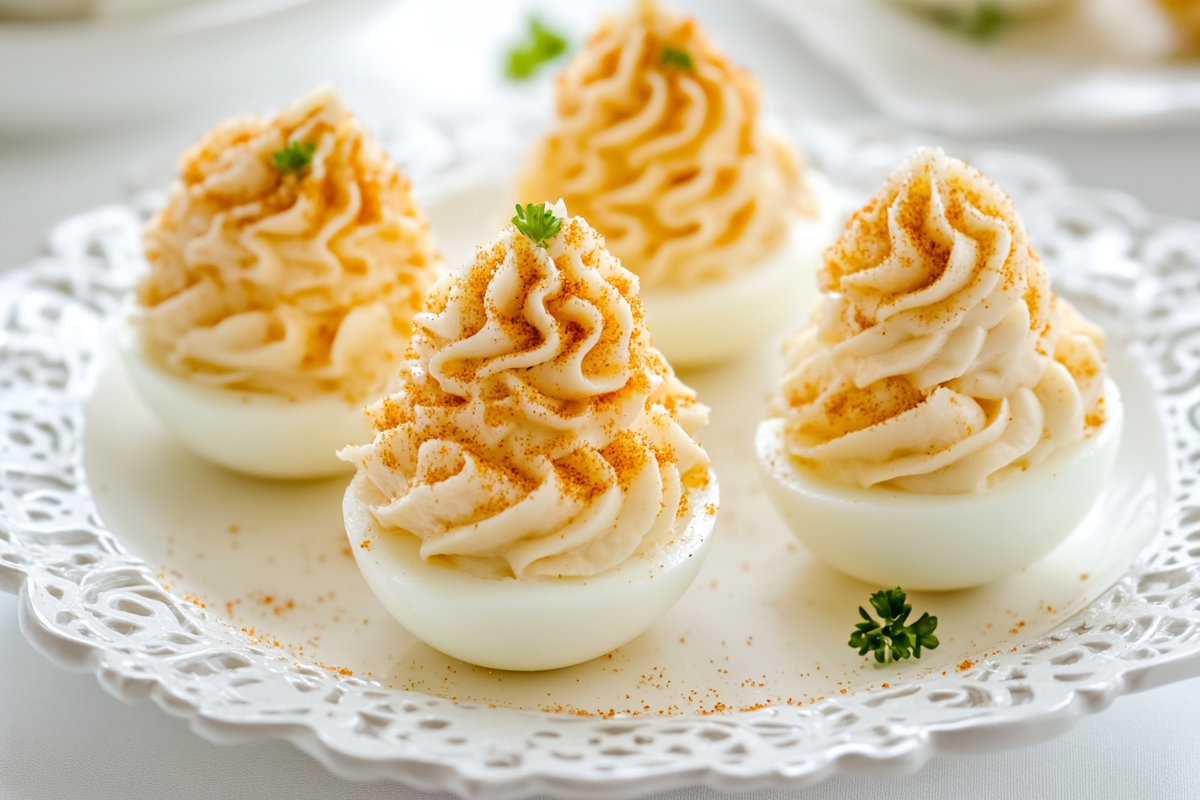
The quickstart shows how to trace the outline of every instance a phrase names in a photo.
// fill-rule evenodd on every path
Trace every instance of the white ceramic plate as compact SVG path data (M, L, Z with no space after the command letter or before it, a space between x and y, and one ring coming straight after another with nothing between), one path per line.
M830 572L796 544L765 500L754 469L752 436L777 366L772 346L723 369L684 376L714 409L704 440L722 481L721 511L710 558L685 598L646 634L602 659L553 673L515 674L473 668L428 649L396 625L370 594L348 554L340 517L341 480L287 485L240 478L199 461L172 441L143 407L107 349L106 336L137 270L139 214L127 206L101 209L64 222L54 233L49 257L0 281L0 587L19 593L23 630L42 651L63 667L94 672L109 691L129 700L148 697L213 741L234 743L268 737L288 738L342 776L391 779L476 797L507 798L538 793L609 798L695 784L724 788L797 787L838 772L913 770L934 752L1009 746L1050 737L1123 693L1200 673L1200 515L1195 514L1200 390L1200 225L1148 217L1127 197L1065 187L1052 167L1028 158L982 153L973 159L1015 194L1061 289L1109 329L1111 367L1127 401L1128 425L1116 475L1100 505L1057 551L1008 580L969 592L912 595L917 610L937 614L942 646L916 662L877 667L844 644L872 587ZM424 183L430 218L452 262L489 233L504 184L469 175L473 151L451 142L454 181ZM812 160L854 197L872 189L910 149L904 136L810 127L804 133Z
M852 77L880 108L912 124L960 133L993 133L1039 125L1081 129L1200 121L1200 61L1157 62L1121 53L1088 19L1088 6L1095 0L1085 0L1050 18L1020 22L991 42L975 43L883 0L758 0L760 5L777 13L815 52Z

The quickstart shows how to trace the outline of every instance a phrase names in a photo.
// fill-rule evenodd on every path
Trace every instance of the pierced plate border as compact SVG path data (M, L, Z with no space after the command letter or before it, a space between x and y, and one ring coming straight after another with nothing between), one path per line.
M968 671L799 707L776 707L724 717L580 718L460 704L326 672L257 646L215 616L167 592L99 517L83 469L84 407L101 368L106 334L140 268L139 234L153 195L68 218L51 232L45 257L0 278L0 588L17 594L22 631L44 654L66 668L94 673L109 692L128 701L148 698L213 742L234 743L270 737L290 740L343 778L400 780L416 787L493 800L548 794L572 797L615 798L693 785L722 789L799 788L840 772L910 773L936 752L991 749L1049 739L1124 694L1200 674L1200 249L1200 223L1153 216L1127 195L1072 187L1053 164L1021 154L948 148L974 162L1013 194L1060 289L1085 302L1116 340L1136 350L1155 393L1169 458L1157 533L1125 575L1096 601L1057 628L1007 654L982 659ZM382 130L381 137L428 195L506 161L534 120L414 119ZM833 179L849 204L864 198L920 139L879 125L830 126L784 111L782 117L806 148L810 161Z

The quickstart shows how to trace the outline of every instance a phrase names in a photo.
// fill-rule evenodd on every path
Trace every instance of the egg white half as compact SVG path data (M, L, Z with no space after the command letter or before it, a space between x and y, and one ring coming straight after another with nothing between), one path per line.
M816 275L824 249L838 237L842 215L835 188L825 177L811 170L805 176L815 196L819 216L795 222L784 245L765 262L728 281L706 284L697 289L645 291L640 293L654 345L675 368L705 367L728 360L797 320L806 320L817 298Z
M701 568L711 543L718 493L715 475L710 471L706 487L688 490L689 519L672 543L649 559L633 556L615 568L595 576L528 580L479 578L445 564L421 560L419 538L403 530L383 527L370 513L366 504L383 500L371 484L359 475L346 491L343 509L347 535L361 571L373 593L402 626L429 646L462 661L489 668L524 671L557 669L594 659L638 637L682 596Z
M920 495L891 489L847 487L820 481L813 471L799 466L785 450L782 418L761 421L755 436L760 472L769 498L794 534L811 553L839 571L873 584L916 590L947 590L971 587L997 580L1035 562L1064 541L1090 510L1109 480L1120 445L1124 409L1116 383L1106 380L1106 421L1093 435L1073 447L1052 455L1046 462L984 490L968 494Z
M336 457L335 452L350 443L361 444L371 439L361 405L332 394L296 401L273 395L233 391L194 383L166 371L147 359L138 331L128 320L118 332L118 348L127 372L138 393L163 424L180 441L199 456L228 469L258 477L278 479L312 479L348 473L354 468Z

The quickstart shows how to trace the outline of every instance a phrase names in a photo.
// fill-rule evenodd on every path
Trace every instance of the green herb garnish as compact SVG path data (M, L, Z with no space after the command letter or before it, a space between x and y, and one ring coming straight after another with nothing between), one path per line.
M979 8L967 31L969 37L979 42L989 41L998 37L1009 25L1011 20L1008 15L1002 8L992 5L984 5Z
M664 47L661 56L661 62L663 65L689 71L694 70L694 62L692 57L686 50L669 47Z
M987 42L996 39L1011 24L1011 19L1004 9L992 3L982 3L969 12L950 8L939 8L931 12L932 19L941 26L959 33L977 42Z
M523 234L535 243L538 247L547 248L546 240L557 235L561 229L563 221L556 216L553 211L544 204L527 204L523 209L519 204L515 206L517 214L511 220L512 224Z
M314 142L292 142L282 150L274 152L271 160L274 167L282 172L300 172L310 165L317 146Z
M534 18L529 21L529 29L526 40L513 46L507 54L506 75L512 80L524 80L532 77L542 65L555 59L567 49L567 40L561 35L550 29L540 19Z
M859 649L859 656L874 650L876 661L880 663L907 658L911 655L919 659L923 647L932 650L938 647L939 641L933 634L937 626L937 618L925 613L910 627L904 624L912 609L910 604L906 603L906 594L899 586L894 589L877 592L871 595L870 602L883 621L882 625L874 620L862 606L858 611L865 621L856 624L856 630L850 637L849 646Z

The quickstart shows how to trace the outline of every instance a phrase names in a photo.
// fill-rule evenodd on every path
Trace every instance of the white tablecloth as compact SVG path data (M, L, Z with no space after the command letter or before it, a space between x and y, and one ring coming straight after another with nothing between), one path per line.
M285 742L228 748L207 744L154 706L129 707L105 694L92 677L61 672L33 650L17 628L14 598L0 594L0 799L77 798L126 800L252 797L264 800L345 797L406 797L420 794L395 784L355 784L337 780ZM1031 748L992 755L937 757L914 776L899 779L839 778L798 794L806 798L909 798L929 800L1152 798L1200 798L1200 681L1193 680L1123 699L1056 740ZM280 104L285 97L255 97L252 82L236 95L197 99L197 114L129 130L89 131L67 136L0 138L0 269L13 268L35 256L48 226L70 213L121 199L124 182L138 163L160 161L190 142L220 114ZM532 2L445 1L437 3L406 3L374 25L352 54L328 54L295 76L297 94L320 76L332 77L358 107L467 107L489 92L488 78L505 35L497 20L515 28ZM1126 190L1154 210L1200 218L1200 133L1180 130L1137 133L1029 133L992 140L997 145L1047 154L1062 163L1077 182ZM695 0L679 3L695 10L734 55L776 89L800 97L822 116L843 117L871 112L859 92L806 53L787 29L743 1ZM586 30L600 0L555 9L556 15ZM681 800L714 794L694 789L668 795ZM421 73L437 75L436 84L417 80ZM440 26L450 34L428 35Z

